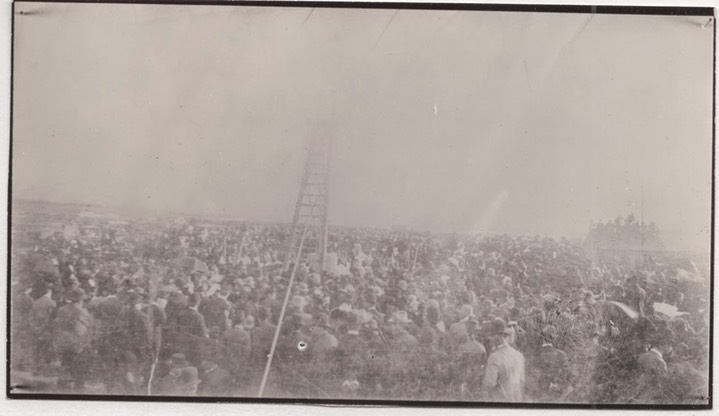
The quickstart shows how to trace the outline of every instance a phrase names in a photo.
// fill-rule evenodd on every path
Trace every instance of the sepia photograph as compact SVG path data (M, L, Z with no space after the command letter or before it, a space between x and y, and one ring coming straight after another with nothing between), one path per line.
M9 217L7 397L18 399L55 399L271 402L505 407L638 408L711 409L715 22L712 8L394 3L242 2L179 4L17 1L13 5Z

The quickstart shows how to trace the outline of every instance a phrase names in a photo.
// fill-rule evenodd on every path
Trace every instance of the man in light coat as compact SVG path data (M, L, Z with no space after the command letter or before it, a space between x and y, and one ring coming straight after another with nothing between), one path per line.
M513 348L509 344L512 332L500 317L491 322L488 329L490 342L493 347L488 359L482 387L484 396L492 401L501 402L520 402L524 400L525 377L525 360L522 354Z

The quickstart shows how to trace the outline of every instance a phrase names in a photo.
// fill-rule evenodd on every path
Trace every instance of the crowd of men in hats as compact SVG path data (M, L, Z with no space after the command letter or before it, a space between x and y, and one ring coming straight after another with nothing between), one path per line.
M650 260L638 271L617 260L592 265L579 247L566 241L535 237L488 236L435 238L430 235L397 230L331 229L328 249L339 256L337 271L319 271L304 263L298 268L270 371L267 394L286 397L481 400L504 402L697 402L705 397L708 350L708 288L702 283L676 279L677 269L670 261ZM79 393L227 396L255 396L267 362L290 276L281 263L288 227L267 225L212 227L161 222L129 225L121 235L105 225L100 234L69 239L58 233L51 237L27 236L27 250L13 251L12 334L12 368L16 373L58 377L58 391ZM657 302L677 308L677 316L662 316L652 308ZM193 262L178 262L177 258L193 258Z

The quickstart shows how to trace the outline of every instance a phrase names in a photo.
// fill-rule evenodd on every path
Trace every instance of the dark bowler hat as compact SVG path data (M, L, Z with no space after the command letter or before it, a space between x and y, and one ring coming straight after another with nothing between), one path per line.
M327 328L331 328L333 327L331 323L329 315L326 313L320 313L317 318L316 321L315 325L318 326Z
M180 382L186 385L197 385L202 381L198 377L198 370L194 367L187 366L181 369L178 377Z
M504 320L500 318L496 318L491 321L488 325L486 329L488 335L512 335L512 330L509 328Z

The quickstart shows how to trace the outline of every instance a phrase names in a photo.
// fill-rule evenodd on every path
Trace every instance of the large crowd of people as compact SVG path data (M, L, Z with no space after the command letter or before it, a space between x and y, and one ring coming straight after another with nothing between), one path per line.
M272 345L292 272L283 262L290 229L289 225L145 221L114 225L99 220L75 235L26 233L14 236L12 255L11 367L18 386L28 391L131 395L256 397L269 356L273 355L264 395L277 397L577 403L706 403L708 391L709 279L693 279L674 258L647 257L639 267L617 260L590 261L580 245L564 240L537 237L433 235L402 230L330 228L327 245L334 264L323 270L305 261L298 263L274 351Z

